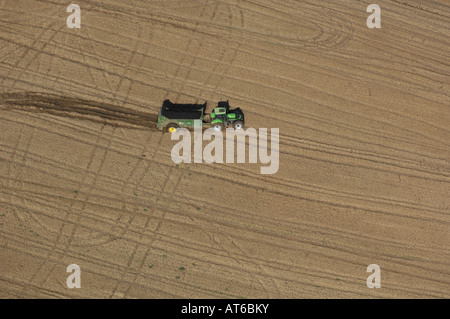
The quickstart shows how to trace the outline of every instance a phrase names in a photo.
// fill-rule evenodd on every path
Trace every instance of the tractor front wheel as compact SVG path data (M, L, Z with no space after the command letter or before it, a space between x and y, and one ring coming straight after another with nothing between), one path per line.
M244 123L242 121L238 120L239 121L235 121L233 124L233 128L236 130L238 130L243 129Z

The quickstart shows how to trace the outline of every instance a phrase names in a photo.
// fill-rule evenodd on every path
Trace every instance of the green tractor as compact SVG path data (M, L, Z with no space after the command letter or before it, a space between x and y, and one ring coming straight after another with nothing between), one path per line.
M235 130L243 129L244 125L244 114L240 108L230 109L228 101L222 101L218 102L218 106L214 109L210 115L211 117L211 127L216 131L222 131L224 128L232 126Z

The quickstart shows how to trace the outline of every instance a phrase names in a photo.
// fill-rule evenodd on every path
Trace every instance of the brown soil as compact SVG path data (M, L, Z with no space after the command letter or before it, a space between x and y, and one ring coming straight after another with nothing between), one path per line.
M382 29L368 29L365 1L256 1L230 0L98 1L81 3L81 30L66 27L68 1L19 1L0 1L0 182L0 298L442 298L450 298L450 121L449 52L450 8L447 1L381 1ZM154 127L159 107L165 98L182 103L215 103L224 99L245 112L247 128L280 128L280 169L275 175L260 175L261 164L173 164L170 153L175 141ZM369 289L366 284L368 264L381 266L381 289ZM68 264L81 266L81 289L67 289Z

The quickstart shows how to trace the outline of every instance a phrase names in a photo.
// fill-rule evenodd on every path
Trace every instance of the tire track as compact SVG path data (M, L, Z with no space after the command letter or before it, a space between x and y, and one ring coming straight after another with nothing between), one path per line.
M21 110L38 112L51 114L64 117L71 117L72 113L78 114L81 118L103 124L122 127L143 127L147 129L152 129L156 131L157 114L153 114L111 104L78 98L45 93L33 92L27 92L25 93L4 93L0 94L0 103L10 108Z
M0 79L17 90L32 86L34 91L49 91L53 93L21 92L0 92L0 109L5 115L2 121L8 129L17 126L16 141L0 141L0 160L8 166L7 186L0 190L2 205L27 217L28 227L40 226L46 231L37 239L18 227L15 219L8 220L8 227L0 235L12 249L12 255L34 256L39 263L49 255L50 275L67 255L81 257L98 278L112 283L112 292L122 292L125 298L135 291L152 291L149 295L177 297L184 295L224 297L218 285L228 278L238 290L225 295L233 297L243 296L238 291L257 296L340 295L356 297L371 297L351 270L365 268L365 260L377 258L395 280L383 296L441 297L448 294L441 276L448 275L448 250L445 244L438 244L437 237L448 224L447 200L432 201L444 193L450 177L445 117L436 122L432 111L445 113L446 87L438 83L445 77L448 39L438 33L446 26L445 16L436 14L439 7L431 3L421 6L415 1L385 3L394 20L384 26L407 21L395 31L386 31L385 44L379 37L366 46L367 37L362 32L365 23L352 25L358 15L349 2L334 1L323 5L313 2L248 1L202 2L203 16L176 1L135 5L98 0L85 5L92 17L106 17L97 25L84 25L97 34L109 34L101 39L62 31L64 36L45 41L58 28L32 25L40 14L3 13L0 25L9 26L18 14L32 19L13 26L0 36L1 43L35 60L39 67L31 71L10 57L0 62L4 71ZM323 181L324 174L310 180L298 180L300 173L283 170L276 176L259 176L251 166L205 165L191 167L192 177L187 178L184 168L176 170L171 162L167 134L155 133L156 112L147 111L150 95L155 106L163 95L197 99L199 92L214 99L219 93L246 105L254 125L264 123L263 115L284 126L287 134L280 142L282 160L300 165L303 160L331 172L339 167L365 172L375 187L360 190L343 181ZM132 167L116 166L115 174L40 153L28 136L35 134L48 134L76 149L80 145L95 149L114 160L121 156L134 162ZM192 260L202 266L188 275L201 279L197 282L174 281L167 272L151 273L144 268L146 258L159 252L170 254L177 260ZM212 207L208 198L192 189L196 182L223 184L224 196L240 193L267 202L267 209L260 211L248 203L240 209ZM378 226L392 221L392 230L405 230L404 234L386 237L387 231L363 233L369 228L332 223L340 214L348 221L361 217ZM60 296L46 276L42 283L45 288L31 287L27 290L12 280L4 294ZM93 245L110 245L110 238L120 238L108 248L130 247L131 258L124 263L110 254L95 256L84 248ZM73 230L67 253L60 244L52 253L52 226L47 220L65 223ZM371 88L375 97L358 102L358 93L343 97L339 90L361 78L361 85L354 89ZM92 74L83 80L42 70L50 64ZM121 129L122 135L110 135L109 146L95 142L99 122L108 131ZM219 58L207 56L208 47L229 42L231 50ZM137 22L143 35L151 31L155 40L144 39L139 47L126 46L141 38L139 34L126 31ZM388 100L375 95L381 92L392 92L405 101L394 101L389 109L376 103ZM72 218L68 222L60 212L68 201L74 205ZM91 190L87 197L73 196L71 185ZM313 23L308 37L295 33L305 23ZM427 30L410 31L431 17L435 17ZM184 51L188 42L206 44L201 50ZM74 240L76 227L86 229L87 238ZM396 191L394 177L400 174L408 179ZM271 214L276 204L285 204L288 210L280 214ZM209 81L218 73L224 73L216 83L195 80L202 76ZM419 291L401 279L416 278ZM319 77L341 84L320 86ZM256 16L266 28L254 31ZM429 112L420 113L419 106L431 103ZM132 189L139 197L122 193L124 187ZM398 49L398 55L389 60L388 53ZM332 261L343 274L325 264ZM322 210L334 212L315 219ZM294 215L293 206L301 206L301 213ZM177 72L167 75L163 73L165 67ZM147 160L137 152L153 154ZM81 52L72 42L89 49ZM417 105L405 106L410 97ZM365 66L359 61L374 57ZM98 85L95 81L102 78L108 82ZM300 129L302 133L290 133L292 128ZM423 51L414 55L414 46ZM406 194L405 185L411 188L411 194ZM251 247L262 247L249 254ZM265 69L268 60L275 64ZM80 164L89 159L80 156ZM374 82L386 81L373 88ZM142 213L145 206L152 213ZM269 19L279 22L270 26ZM292 30L284 29L291 22Z
M181 249L178 249L176 250L177 254L185 255L186 257L197 260L197 261L201 261L201 259L195 258L197 257L186 255L179 252L183 251L186 251L190 249L193 249L188 246L182 245ZM431 278L425 277L419 276L421 277L416 277L419 278L427 280L432 280ZM278 277L279 280L285 280L288 278ZM409 273L411 274L406 273L406 275L408 275L412 276L413 274ZM301 272L299 275L300 275L299 278L303 277L302 276ZM215 262L209 261L210 263L215 264ZM200 249L196 248L195 251L197 251ZM291 265L285 265L291 267L293 266ZM437 280L437 282L441 282L441 280ZM347 262L349 262L346 260L342 260ZM320 274L323 276L323 275L321 272ZM261 262L265 262L267 261L263 261ZM292 279L293 278L289 279L292 280ZM221 264L216 264L219 265ZM34 242L33 243L34 245ZM320 275L319 276L320 278Z
M227 182L231 182L233 179L233 177L228 177L226 172L225 176L226 177L217 176L217 174L212 173L208 173L207 176L218 178L220 178ZM299 186L295 186L299 182L293 182L295 183L284 181L286 182L281 182L277 181L282 188L290 187L289 188L295 187L294 188ZM441 212L441 210L436 210L435 208L427 207L422 205L414 209L424 210L432 212L437 213ZM134 156L128 153L115 149L114 151L117 153L130 156ZM249 173L252 179L256 179L261 180L261 176ZM290 192L280 191L276 191L277 194L282 194L289 197ZM234 174L247 174L247 173L239 170L240 171L230 171ZM159 165L168 167L172 166L164 163L164 161L160 161ZM348 195L358 195L356 194L350 194L342 193L343 198L348 198ZM311 185L306 188L300 189L301 192L308 189ZM374 202L381 203L377 198L374 198ZM255 185L255 189L265 189L258 186ZM248 187L249 185L245 183L239 183L244 186ZM324 192L320 189L316 189L315 191ZM332 190L327 190L328 194L332 194L330 192ZM308 200L313 200L310 198L305 198ZM138 160L140 157L134 157ZM400 201L396 204L402 204ZM331 192L336 193L336 191L334 190ZM88 141L83 141L84 144ZM226 171L229 169L225 168ZM407 205L412 204L411 202Z
M312 102L311 100L310 102ZM313 103L315 103L314 101ZM415 132L414 134L416 134Z

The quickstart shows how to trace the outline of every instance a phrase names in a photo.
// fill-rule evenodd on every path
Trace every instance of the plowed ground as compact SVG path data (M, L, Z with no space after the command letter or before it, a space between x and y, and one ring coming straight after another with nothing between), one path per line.
M382 29L367 28L366 1L347 0L321 1L241 0L81 1L81 29L69 29L66 25L68 1L26 1L0 0L0 298L450 298L450 130L449 87L450 65L450 7L448 1L380 0ZM174 140L154 127L159 108L165 98L182 103L208 102L208 112L217 101L227 99L245 112L247 128L280 128L280 167L275 175L260 175L260 164L178 164L170 160ZM81 269L81 289L67 289L67 265L76 263ZM381 267L381 289L369 289L366 285L370 263Z

